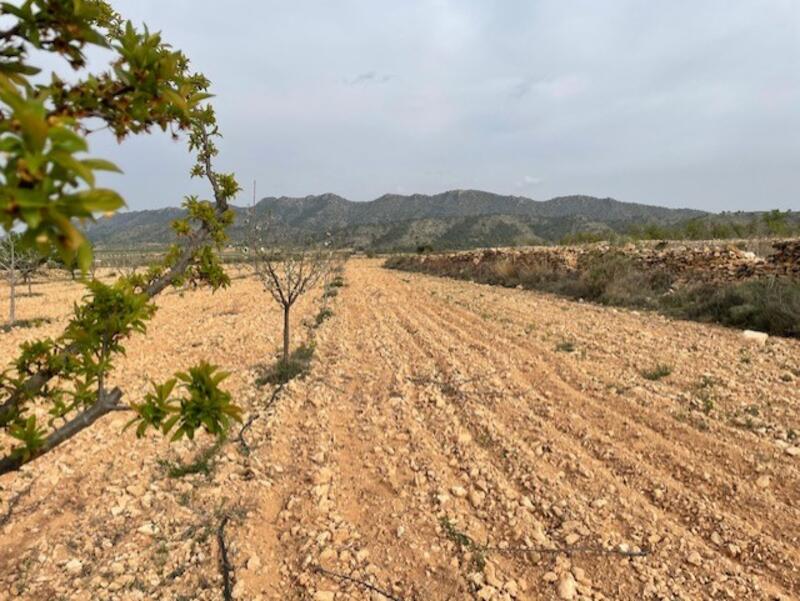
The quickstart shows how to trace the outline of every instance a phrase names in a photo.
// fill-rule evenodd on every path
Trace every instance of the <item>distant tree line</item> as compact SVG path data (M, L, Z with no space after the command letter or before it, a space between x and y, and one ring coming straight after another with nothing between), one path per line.
M643 240L709 240L744 239L762 237L789 237L800 236L800 213L789 211L772 210L754 217L745 217L732 213L724 213L719 216L694 218L674 225L667 225L654 223L630 225L624 232L602 231L585 231L568 234L560 240L560 244L585 244L603 241L616 242Z

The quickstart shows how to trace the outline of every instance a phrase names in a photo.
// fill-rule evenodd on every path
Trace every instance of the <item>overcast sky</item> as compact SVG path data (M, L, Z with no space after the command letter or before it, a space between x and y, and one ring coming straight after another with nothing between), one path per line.
M219 167L236 172L250 196L253 178L258 180L258 195L304 195L333 192L354 200L369 200L385 193L434 193L457 188L474 188L541 199L579 193L644 203L711 210L800 209L800 0L552 0L338 0L334 1L196 0L120 0L112 2L124 16L160 31L212 80L219 120L225 135ZM206 192L186 178L190 160L183 147L161 134L117 143L97 134L92 141L94 154L114 158L127 174L109 181L124 193L131 209L177 206L186 192Z

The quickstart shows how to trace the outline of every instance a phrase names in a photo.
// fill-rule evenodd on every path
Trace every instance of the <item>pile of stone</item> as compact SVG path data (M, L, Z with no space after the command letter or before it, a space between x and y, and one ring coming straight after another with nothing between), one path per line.
M523 276L526 270L545 270L564 273L589 270L598 258L621 255L645 271L662 271L670 274L678 285L694 282L733 282L751 278L774 276L800 277L800 240L774 242L775 252L766 258L732 244L715 244L673 243L656 245L632 244L621 247L603 243L587 246L563 247L531 247L515 249L485 249L442 255L423 256L409 259L424 270L442 275L463 276L491 282L496 279L503 281L513 280L515 276Z
M751 252L744 251L734 246L718 247L697 247L677 246L666 249L647 249L642 259L645 267L652 269L663 269L683 279L710 281L732 281L754 276L762 273L765 261Z
M773 244L775 252L766 259L775 273L797 277L800 277L800 240L790 240L788 241L783 241Z

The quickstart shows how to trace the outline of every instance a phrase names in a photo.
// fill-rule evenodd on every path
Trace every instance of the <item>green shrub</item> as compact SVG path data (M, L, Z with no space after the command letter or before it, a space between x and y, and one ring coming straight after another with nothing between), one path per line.
M657 298L669 290L672 284L672 277L664 270L645 271L634 259L620 252L597 254L589 259L578 277L579 285L574 289L581 292L581 297L589 300L612 305L643 307L654 306L657 302Z
M701 321L716 322L725 325L762 331L772 334L796 337L800 336L800 281L783 278L771 278L726 285L704 284L685 289L664 299L665 308L675 316Z

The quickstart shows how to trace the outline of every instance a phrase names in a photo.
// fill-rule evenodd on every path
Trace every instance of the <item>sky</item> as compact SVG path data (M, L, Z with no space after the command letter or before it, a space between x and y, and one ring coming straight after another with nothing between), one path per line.
M334 193L360 202L388 193L436 193L452 189L479 189L543 200L560 195L583 194L674 207L725 210L800 209L800 8L798 0L502 0L291 0L120 0L111 2L123 16L160 32L213 81L214 102L224 136L218 168L236 173L246 190L237 203L248 203L255 179L258 197ZM186 193L209 194L199 182L187 178L191 160L183 145L160 133L127 140L119 145L106 134L92 135L92 154L117 161L126 175L106 177L106 183L123 192L130 209L178 206Z

